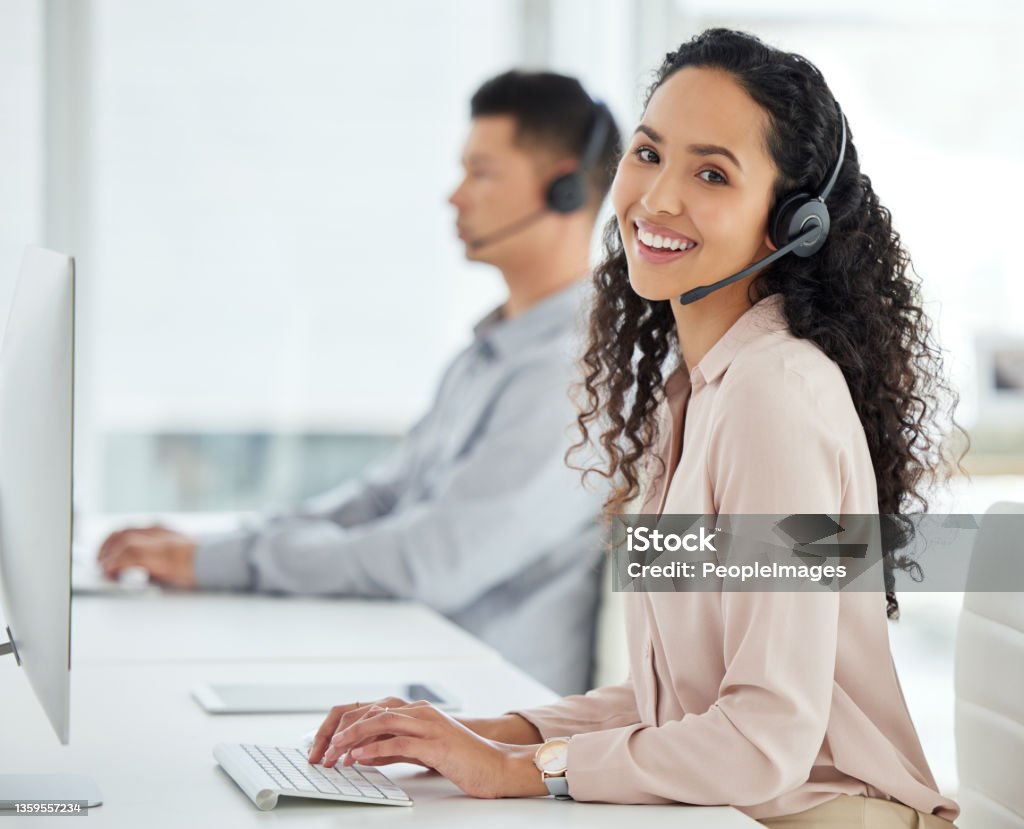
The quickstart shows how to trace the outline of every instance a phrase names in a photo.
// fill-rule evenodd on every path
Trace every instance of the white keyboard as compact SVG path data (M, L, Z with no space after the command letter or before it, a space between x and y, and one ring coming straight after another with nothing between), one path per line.
M412 805L412 800L383 774L375 768L358 765L327 768L309 763L305 752L297 748L221 743L214 747L214 756L218 762L261 811L273 809L281 795L384 805Z

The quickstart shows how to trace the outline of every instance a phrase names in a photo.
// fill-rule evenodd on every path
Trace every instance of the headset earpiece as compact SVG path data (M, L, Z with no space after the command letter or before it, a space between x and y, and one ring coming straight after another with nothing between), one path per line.
M586 203L588 192L587 174L599 160L612 125L614 121L610 111L603 102L595 101L593 118L585 139L578 169L555 178L547 187L545 197L548 208L556 213L570 213L581 209Z
M836 103L841 129L838 157L831 174L818 196L812 196L807 193L797 193L786 197L772 212L769 227L770 237L777 249L787 246L816 227L821 229L818 233L811 235L791 251L799 257L808 257L819 251L826 241L830 227L830 218L826 200L831 192L840 172L844 160L847 135L845 117Z
M830 218L827 206L823 201L806 193L799 193L787 197L773 213L770 231L771 239L776 248L782 248L816 227L820 228L819 233L809 237L792 251L797 257L808 257L819 251L826 241L830 227Z
M586 201L587 193L587 185L584 173L578 170L556 177L548 186L545 197L549 209L558 213L571 213L583 207Z

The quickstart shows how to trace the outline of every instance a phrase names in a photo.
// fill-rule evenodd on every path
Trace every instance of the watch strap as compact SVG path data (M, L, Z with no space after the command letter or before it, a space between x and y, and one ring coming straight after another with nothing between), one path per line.
M564 774L557 776L543 775L544 782L550 794L558 799L571 799L569 792L567 779Z

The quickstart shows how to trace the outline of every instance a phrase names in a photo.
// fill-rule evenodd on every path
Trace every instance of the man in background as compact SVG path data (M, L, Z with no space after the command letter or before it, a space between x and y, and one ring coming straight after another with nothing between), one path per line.
M225 535L191 538L163 527L131 528L112 534L100 548L100 563L110 577L131 566L144 566L153 580L180 587L326 595L415 599L448 616L558 693L586 691L591 669L601 547L597 518L605 492L588 490L564 461L575 413L568 397L583 332L580 323L588 289L589 247L599 208L609 188L619 149L619 134L607 109L591 100L577 80L556 74L512 71L486 82L471 99L471 124L462 159L464 178L450 198L467 258L497 267L507 287L507 299L474 327L472 342L448 366L431 407L396 449L355 481L310 500L298 510Z

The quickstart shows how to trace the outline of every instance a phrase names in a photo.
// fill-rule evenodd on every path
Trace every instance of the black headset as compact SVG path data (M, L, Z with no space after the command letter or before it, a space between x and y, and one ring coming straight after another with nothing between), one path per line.
M830 216L826 201L836 182L844 160L847 134L845 117L837 102L837 109L841 127L841 136L837 162L828 180L816 197L804 192L793 193L785 197L773 207L769 220L769 235L777 250L733 275L706 286L701 286L679 296L680 304L690 304L727 285L744 278L791 252L802 258L810 257L819 251L824 245L830 229Z
M840 141L838 159L830 177L818 196L812 196L806 193L797 193L787 196L774 208L770 226L771 239L777 248L785 247L809 230L818 228L819 232L806 239L792 252L799 257L809 257L821 249L827 238L830 228L830 215L825 201L833 188L845 158L846 130L845 119L840 109L839 116L842 132Z
M615 121L604 102L594 101L594 113L587 133L577 169L557 177L546 186L543 208L484 236L469 241L472 248L483 247L517 232L541 218L549 211L564 214L575 212L586 205L589 192L588 174L599 161Z
M548 185L545 197L546 204L550 210L560 213L570 213L580 209L586 204L589 189L587 175L599 161L613 123L613 118L608 108L603 102L594 101L594 112L577 169L556 178Z

